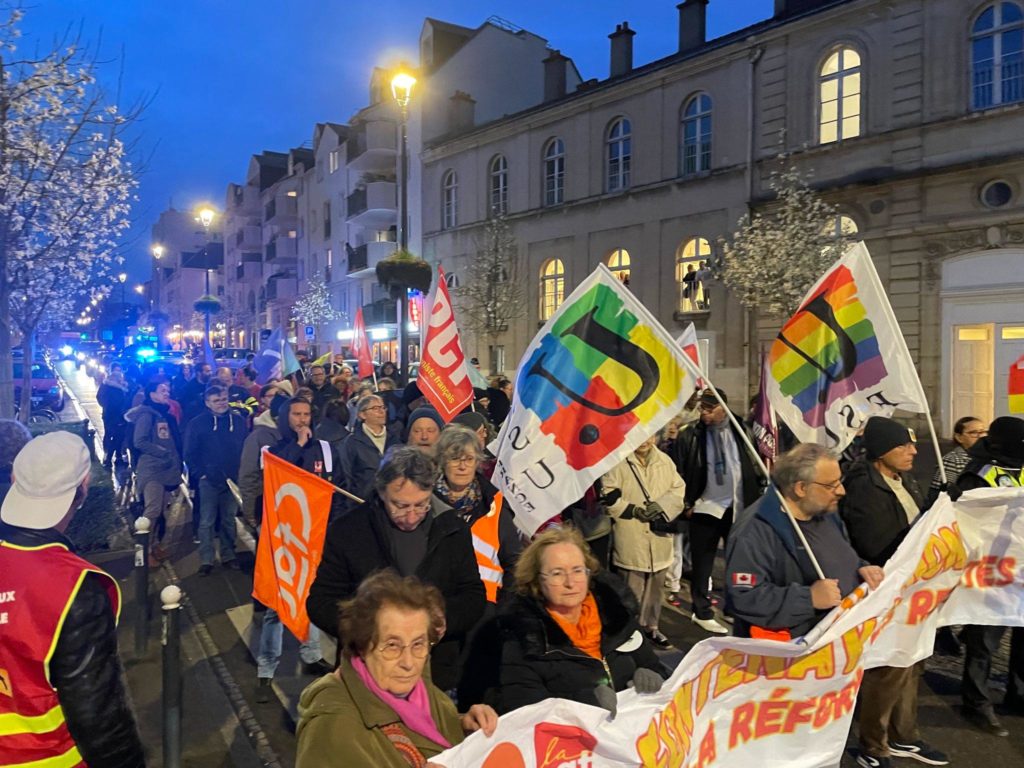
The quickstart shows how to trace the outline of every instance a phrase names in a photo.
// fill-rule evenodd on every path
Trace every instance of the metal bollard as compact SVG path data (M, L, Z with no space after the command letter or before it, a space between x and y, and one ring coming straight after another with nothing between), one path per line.
M162 656L163 710L163 768L180 768L181 764L182 683L180 660L180 604L182 593L179 587L170 584L161 591L160 596L163 608Z
M145 654L148 637L149 601L149 566L148 562L149 552L149 540L151 521L144 517L140 517L135 520L134 526L135 532L135 551L134 561L136 598L135 631L134 649L136 657L141 657Z

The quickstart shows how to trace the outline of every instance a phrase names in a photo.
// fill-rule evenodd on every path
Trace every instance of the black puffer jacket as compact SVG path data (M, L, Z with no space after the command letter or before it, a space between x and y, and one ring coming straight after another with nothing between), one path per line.
M638 609L635 599L624 583L613 575L601 571L591 579L591 587L602 623L601 649L605 663L580 651L550 616L539 600L517 594L500 608L499 617L503 640L500 668L501 692L499 711L506 712L551 698L562 698L597 706L595 688L607 680L609 671L616 691L625 690L638 668L648 668L667 678L669 672L660 662L649 642L643 635L636 620Z
M145 765L143 750L123 679L123 671L118 654L115 618L108 593L99 576L89 574L85 577L63 623L50 664L50 680L56 691L67 725L85 764L99 768L139 768ZM18 546L37 547L50 543L60 543L74 551L70 541L54 530L30 530L0 523L0 538Z
M670 455L686 485L685 494L685 508L690 509L702 497L707 485L707 425L699 420L681 430L673 446L673 451ZM734 427L730 426L738 451L741 467L742 480L740 486L744 509L761 497L767 482L756 468L741 438ZM741 510L733 510L735 519Z
M851 464L843 480L846 494L840 501L839 511L848 531L850 540L859 556L872 565L883 566L896 550L905 537L911 526L904 508L895 494L872 463L865 459ZM920 509L923 504L923 495L919 485L911 473L901 473L903 484Z

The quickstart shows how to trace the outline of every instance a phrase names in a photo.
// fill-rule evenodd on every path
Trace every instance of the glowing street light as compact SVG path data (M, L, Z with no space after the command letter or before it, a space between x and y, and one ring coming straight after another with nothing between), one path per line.
M412 90L417 81L415 77L409 73L404 71L398 71L392 78L391 85L393 97L403 110L407 107L411 97Z
M198 210L196 220L202 224L204 228L208 230L216 214L212 208L205 206Z
M165 250L163 246L159 244L155 244L151 247L151 251L155 259L159 260L163 255Z

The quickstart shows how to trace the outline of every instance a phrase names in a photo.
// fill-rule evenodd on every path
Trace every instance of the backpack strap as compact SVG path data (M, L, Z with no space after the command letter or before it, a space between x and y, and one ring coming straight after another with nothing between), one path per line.
M319 440L324 460L324 468L327 475L332 474L333 466L333 457L330 445L326 440Z

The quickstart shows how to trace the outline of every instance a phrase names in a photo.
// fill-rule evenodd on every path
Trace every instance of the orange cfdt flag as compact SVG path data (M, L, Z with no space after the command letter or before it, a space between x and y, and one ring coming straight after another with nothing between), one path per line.
M304 605L321 559L333 490L331 484L265 450L263 454L264 472L263 518L256 558L253 597L277 612L282 623L301 641L308 639L310 621Z

